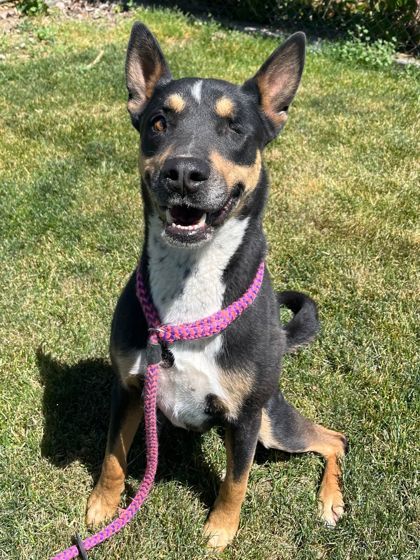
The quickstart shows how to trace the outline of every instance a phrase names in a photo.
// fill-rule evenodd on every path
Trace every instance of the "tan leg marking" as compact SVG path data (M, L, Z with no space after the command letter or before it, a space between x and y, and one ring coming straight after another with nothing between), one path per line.
M273 436L272 431L271 425L271 421L267 412L264 408L262 414L260 431L258 437L259 441L265 448L270 449L274 449L279 447L278 443Z
M124 488L124 484L127 465L127 455L140 422L143 416L143 407L139 402L138 406L131 406L128 411L126 417L123 421L120 431L115 441L108 445L102 467L100 478L90 496L87 504L86 521L87 525L96 526L113 517L120 501L121 494Z
M306 451L312 451L320 454L325 458L326 462L325 468L320 488L319 495L320 505L319 510L321 519L329 526L334 527L344 512L344 503L340 485L341 470L339 463L345 452L345 435L325 428L319 425L315 425L315 434Z
M231 420L237 418L244 402L247 396L251 393L252 387L252 377L246 373L238 370L234 371L222 371L220 375L220 383L226 396L221 400L225 408L225 415Z
M260 431L258 437L260 442L267 448L278 449L292 453L313 452L321 454L324 458L326 463L319 493L320 506L319 510L321 519L329 526L334 527L344 512L344 504L340 484L341 471L339 461L344 456L346 439L343 434L325 428L319 425L307 422L307 433L302 440L302 444L306 439L306 444L301 447L293 446L284 437L284 441L279 440L273 432L270 418L267 412L263 409Z
M244 473L239 480L234 480L233 475L233 463L232 448L230 438L227 433L225 441L227 458L227 466L225 478L221 485L218 496L204 528L204 534L208 539L208 546L220 552L223 551L226 546L231 543L237 531L239 525L240 511L246 492L250 469L252 462L248 465Z
M263 408L262 414L260 432L259 430L258 438L259 442L267 449L276 449L284 451L291 453L299 453L308 451L307 447L299 447L299 448L290 446L286 440L280 440L277 435L274 434L270 417L266 410ZM313 428L314 426L312 423L311 425Z

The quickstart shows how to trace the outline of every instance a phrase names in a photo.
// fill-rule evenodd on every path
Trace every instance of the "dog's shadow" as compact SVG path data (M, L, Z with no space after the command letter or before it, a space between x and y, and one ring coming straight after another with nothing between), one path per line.
M110 411L111 391L114 374L108 362L102 359L92 359L82 360L72 365L66 365L38 348L37 355L37 362L44 388L43 411L45 421L44 433L41 445L41 454L56 466L63 468L77 460L86 467L95 481L99 475L105 448ZM220 478L213 466L207 462L201 450L201 439L199 434L175 428L169 422L165 422L159 438L160 457L157 480L178 480L184 485L193 487L207 507L211 506L215 498L219 484ZM135 439L129 455L129 463L128 474L139 480L145 468L145 448L143 430L140 429ZM285 454L271 452L258 448L256 459L258 463L270 460L280 460L286 458ZM128 495L134 495L136 488L127 487Z

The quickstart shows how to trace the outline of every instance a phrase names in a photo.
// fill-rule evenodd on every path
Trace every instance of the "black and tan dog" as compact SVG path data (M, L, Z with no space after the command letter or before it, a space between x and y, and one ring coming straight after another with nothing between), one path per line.
M266 253L266 242L262 227L263 212L268 192L268 183L262 160L262 149L279 133L286 121L289 107L298 88L304 64L305 38L302 33L294 34L270 56L253 78L238 86L221 80L187 78L174 81L157 41L144 25L136 23L133 28L128 48L126 70L129 97L128 108L133 124L141 134L140 166L145 225L145 237L141 260L142 272L162 322L177 324L198 320L221 309L240 297L246 291ZM282 355L295 347L310 341L318 329L316 306L310 298L296 292L274 293L267 270L262 287L254 303L223 333L208 339L174 343L165 353L159 379L158 408L175 426L201 431L218 424L225 428L227 460L226 475L205 527L210 546L221 550L231 542L238 528L240 511L257 442L267 447L294 453L312 451L324 455L326 466L320 492L321 518L333 526L343 512L343 500L339 485L339 460L345 449L345 436L314 424L300 415L284 398L278 387ZM107 448L100 478L88 502L87 523L95 525L114 515L124 486L127 453L143 415L141 389L146 366L145 353L147 326L135 293L134 273L119 298L112 325L111 354L117 376ZM285 326L280 325L279 308L283 303L295 313L293 319Z

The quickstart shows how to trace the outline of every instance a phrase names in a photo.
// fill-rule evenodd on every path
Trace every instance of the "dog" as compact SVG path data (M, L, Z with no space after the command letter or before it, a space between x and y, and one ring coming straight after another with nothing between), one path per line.
M134 23L129 41L126 62L128 109L133 125L140 134L140 169L145 231L140 267L147 288L163 323L176 324L199 320L231 304L247 290L268 250L261 222L268 195L268 181L262 158L263 148L277 136L286 123L289 108L301 80L305 55L305 34L295 33L273 52L253 77L239 87L223 80L195 78L173 79L157 40L144 24ZM340 486L340 461L347 447L344 435L310 422L285 400L278 387L282 356L313 339L318 330L317 307L310 297L293 291L274 293L267 269L259 292L253 304L222 333L205 339L175 342L163 351L157 401L159 409L174 426L202 432L216 425L225 428L226 474L203 531L210 547L222 551L234 538L257 444L291 453L316 452L324 456L326 463L319 494L321 518L333 527L345 511ZM146 365L147 323L136 295L134 272L121 294L112 320L110 352L116 375L107 447L100 477L87 503L87 524L96 526L115 514L124 486L128 451L143 416L142 390ZM293 311L293 318L282 327L278 311L282 304Z

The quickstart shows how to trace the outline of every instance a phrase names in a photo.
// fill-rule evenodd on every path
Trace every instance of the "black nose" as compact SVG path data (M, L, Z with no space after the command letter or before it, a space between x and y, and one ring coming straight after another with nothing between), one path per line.
M199 188L210 176L210 167L206 162L197 158L180 157L176 158L167 159L163 166L161 171L162 177L165 181L168 189L183 195L196 192Z

